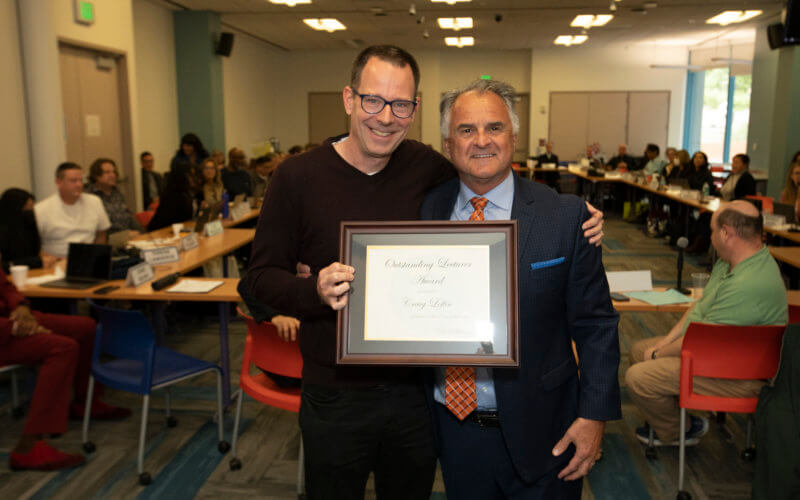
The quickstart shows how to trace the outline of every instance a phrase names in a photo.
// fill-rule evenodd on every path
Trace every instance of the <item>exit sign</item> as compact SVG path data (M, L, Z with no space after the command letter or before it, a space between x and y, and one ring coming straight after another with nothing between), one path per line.
M481 75L480 79L485 80L491 80L492 78L492 76L490 75Z
M93 2L86 0L74 0L74 10L75 22L80 24L89 25L93 24L95 20L95 14Z

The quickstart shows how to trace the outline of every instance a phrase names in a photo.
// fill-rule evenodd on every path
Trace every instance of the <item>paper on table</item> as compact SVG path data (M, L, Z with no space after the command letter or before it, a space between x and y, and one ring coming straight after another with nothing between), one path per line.
M211 281L205 280L196 280L183 278L176 285L166 290L167 292L184 293L206 293L222 285L224 281L218 280Z
M652 277L650 269L643 271L633 271L611 272L606 273L609 286L611 292L647 291L652 289Z
M665 305L692 302L695 300L673 289L670 289L662 292L650 291L629 292L626 295L630 297L647 303L653 305Z
M53 273L36 277L28 277L25 282L26 285L40 285L40 284L64 278L65 276L65 272L61 266L56 266Z

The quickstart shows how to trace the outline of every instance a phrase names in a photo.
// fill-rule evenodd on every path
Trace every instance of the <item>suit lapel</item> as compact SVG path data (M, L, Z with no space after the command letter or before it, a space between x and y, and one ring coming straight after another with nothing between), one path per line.
M442 193L436 200L433 210L433 220L449 220L451 217L460 186L458 178L457 178L450 181Z
M535 213L534 197L529 183L524 181L514 172L514 179L515 183L514 190L514 197L511 214L511 220L519 220L518 229L519 233L518 238L518 255L520 263L524 262L523 257L524 249L527 248L527 241L530 235L532 225L527 222L533 218Z

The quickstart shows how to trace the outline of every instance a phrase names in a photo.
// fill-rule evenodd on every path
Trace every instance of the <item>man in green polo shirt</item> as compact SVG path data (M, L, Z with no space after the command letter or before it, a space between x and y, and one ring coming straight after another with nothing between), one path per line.
M711 239L719 257L702 297L666 335L642 340L633 345L630 352L631 366L626 373L625 380L629 395L656 434L655 446L678 445L680 420L678 407L680 354L683 336L689 324L693 322L735 325L770 325L787 323L788 315L786 291L777 265L762 242L762 220L758 211L750 202L735 201L721 206L711 218ZM694 390L702 394L737 397L756 397L765 381L761 380L730 380L694 377ZM691 422L687 424L686 445L695 445L708 429L707 419L691 416ZM636 430L638 440L647 443L649 438L649 427L645 426Z

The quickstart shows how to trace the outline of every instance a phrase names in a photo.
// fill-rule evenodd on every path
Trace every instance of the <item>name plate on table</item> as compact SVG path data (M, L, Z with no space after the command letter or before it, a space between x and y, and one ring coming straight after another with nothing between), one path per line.
M223 226L221 221L219 219L209 222L204 226L204 230L205 236L209 237L214 236L223 232Z
M125 286L131 286L135 287L145 283L153 279L155 275L153 267L150 263L145 262L129 268L126 277Z
M197 233L192 232L186 236L181 239L180 247L182 251L186 251L191 250L199 246L199 242L198 238Z
M356 269L346 307L339 313L337 333L337 363L341 364L518 366L518 313L516 221L456 222L421 221L417 222L342 222L340 238L340 260Z
M240 219L247 215L251 210L250 206L246 203L242 201L243 202L238 202L232 207L230 211L230 215L231 219L235 221Z
M160 247L143 251L143 257L146 263L153 265L153 266L180 261L179 249L175 246L168 246L166 247Z

